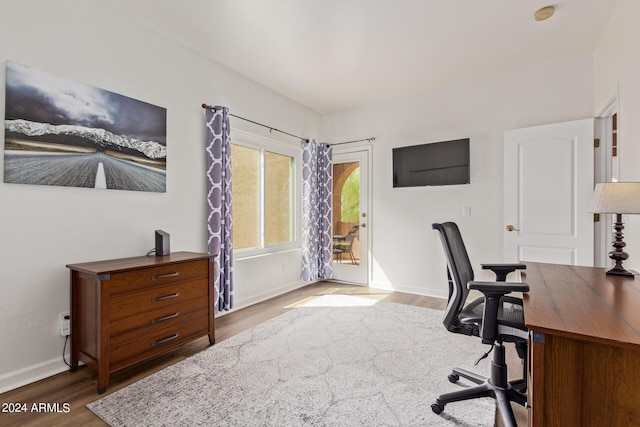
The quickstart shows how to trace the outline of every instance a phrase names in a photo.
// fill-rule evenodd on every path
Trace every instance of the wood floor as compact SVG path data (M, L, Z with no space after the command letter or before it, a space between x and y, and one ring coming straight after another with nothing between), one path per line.
M111 375L107 392L101 396L96 393L97 379L95 373L86 368L81 368L74 372L65 372L54 376L0 395L0 405L14 403L25 404L29 410L25 413L0 413L0 426L103 426L107 425L84 406L89 403L207 348L209 339L204 337L178 349L136 366ZM400 303L442 310L446 307L446 300L409 294L341 284L330 282L319 282L240 310L234 311L216 319L216 342L219 342L292 309L310 299L327 294L337 294L356 295L383 301ZM52 413L39 413L29 411L34 403L59 404L61 412L65 403L69 406L68 412ZM521 407L514 408L520 426L526 426L526 411ZM516 355L508 356L510 366L520 364ZM514 377L518 376L520 367L516 367Z

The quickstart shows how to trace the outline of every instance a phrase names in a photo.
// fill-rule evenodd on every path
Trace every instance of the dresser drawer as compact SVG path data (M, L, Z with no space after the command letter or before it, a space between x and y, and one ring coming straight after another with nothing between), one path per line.
M179 324L200 316L207 315L209 311L208 305L209 301L208 297L204 296L196 299L188 300L169 306L163 307L110 322L110 327L111 345L118 345L167 326Z
M199 278L208 278L209 260L202 260L158 266L131 271L111 274L109 279L110 283L111 294L114 295L135 291L149 287L154 287Z
M202 297L208 297L209 292L207 278L194 280L165 286L158 286L134 293L122 294L111 298L110 311L110 320L113 322L131 316L135 316L139 314L156 310L167 307L172 307L177 304L192 300L202 300Z
M177 325L168 325L136 339L120 345L112 345L110 349L110 362L112 371L124 367L151 356L164 352L208 333L208 316L202 316Z

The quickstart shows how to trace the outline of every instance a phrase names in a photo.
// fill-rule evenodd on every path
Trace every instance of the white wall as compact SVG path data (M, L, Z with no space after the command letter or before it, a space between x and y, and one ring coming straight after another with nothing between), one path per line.
M611 16L594 52L594 114L598 114L619 91L618 108L618 139L620 158L620 181L640 181L640 170L638 163L640 156L640 55L637 44L640 39L640 27L637 20L640 15L640 3L636 0L619 0ZM629 215L626 220L624 234L627 245L625 250L631 256L624 262L625 268L640 271L640 215ZM607 250L611 250L610 245Z
M69 311L69 274L65 264L142 255L154 246L153 230L162 229L171 233L171 250L206 251L205 161L203 156L205 140L203 102L230 106L231 112L304 136L316 136L319 132L320 116L206 59L192 51L94 4L79 0L40 1L24 0L19 2L4 2L1 7L0 44L0 81L4 81L4 61L11 60L73 80L89 84L167 108L168 150L167 192L162 194L121 191L23 185L0 183L0 366L0 392L66 369L61 357L64 341L57 332L58 312ZM298 286L300 258L299 250L236 262L236 305L241 306ZM232 119L232 126L273 138L280 138L253 125ZM0 115L4 117L4 90L0 94ZM297 141L283 135L282 140L298 145Z
M592 61L590 56L509 71L489 79L480 79L368 107L323 116L322 129L324 134L336 140L348 140L371 134L376 137L373 147L372 187L373 211L369 214L372 225L372 286L428 295L446 296L446 269L439 238L431 228L431 223L451 220L457 222L460 227L478 277L483 277L478 265L483 262L498 262L502 260L502 237L504 226L502 214L503 130L591 117L592 111ZM457 186L409 188L392 189L392 166L391 151L394 147L461 138L470 137L471 163L471 185ZM463 206L471 206L471 217L462 217Z

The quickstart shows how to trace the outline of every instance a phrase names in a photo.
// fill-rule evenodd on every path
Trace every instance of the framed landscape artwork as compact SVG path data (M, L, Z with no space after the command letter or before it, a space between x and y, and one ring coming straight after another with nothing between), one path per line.
M105 90L72 81L7 60L4 161L4 182L9 183L79 187L156 192L166 192L166 109Z

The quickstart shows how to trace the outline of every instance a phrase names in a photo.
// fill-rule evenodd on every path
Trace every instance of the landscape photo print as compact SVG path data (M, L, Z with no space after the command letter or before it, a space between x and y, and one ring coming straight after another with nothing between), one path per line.
M157 192L166 192L166 109L89 85L75 82L7 60L6 71L5 142L4 147L4 182L9 183L79 187Z

